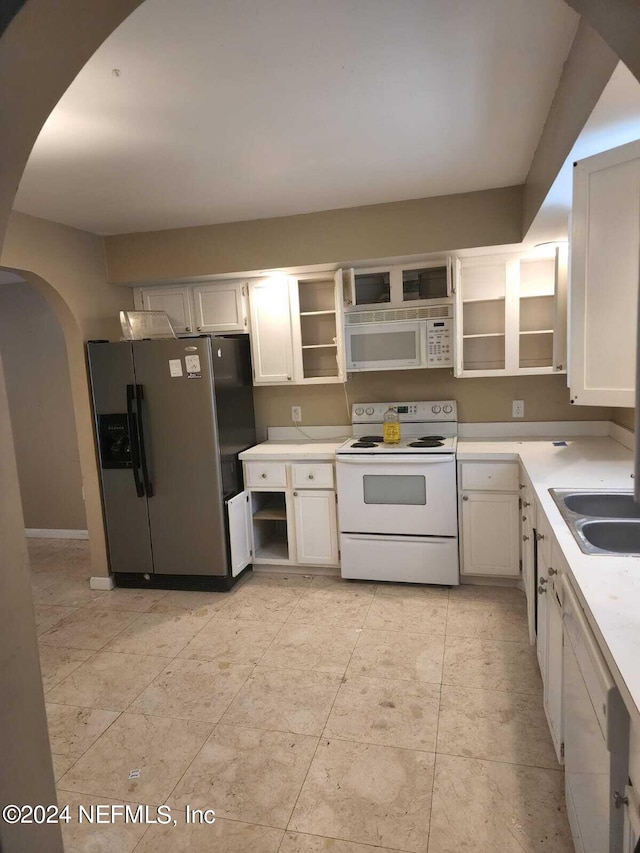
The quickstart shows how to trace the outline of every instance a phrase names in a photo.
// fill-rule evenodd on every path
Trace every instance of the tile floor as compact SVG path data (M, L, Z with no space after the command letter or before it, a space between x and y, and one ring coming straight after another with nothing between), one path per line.
M217 850L221 853L379 853L402 850L408 853L523 853L568 853L573 850L564 807L562 770L557 766L544 715L535 653L528 643L524 597L514 589L469 587L452 590L345 582L323 577L251 575L228 594L122 590L95 593L87 587L90 570L87 542L31 539L32 575L50 732L60 802L71 806L112 803L171 806L178 826L70 824L64 827L65 850L150 853ZM185 805L216 811L215 825L184 823Z

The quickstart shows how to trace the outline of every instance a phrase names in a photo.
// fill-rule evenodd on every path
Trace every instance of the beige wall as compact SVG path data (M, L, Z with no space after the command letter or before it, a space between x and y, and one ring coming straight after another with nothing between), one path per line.
M82 494L82 482L67 357L63 332L59 322L45 299L28 284L24 282L0 285L0 350L4 367L13 430L25 523L26 528L55 529L86 529L86 519Z
M614 52L586 21L582 18L567 59L525 183L523 205L523 229L525 234L533 221L558 173L597 102L618 63L618 58Z
M119 288L107 284L103 238L63 225L13 212L10 219L0 260L0 264L16 272L28 281L47 301L54 311L63 328L66 344L84 490L87 522L90 538L93 575L108 575L108 568L90 402L84 345L87 339L117 337L120 333L118 314L120 309L133 307L132 292L129 288Z
M613 422L630 430L635 430L635 408L612 408L612 418Z
M507 188L261 220L114 236L105 238L109 280L114 283L168 279L213 274L353 261L521 242L522 187Z
M345 424L351 422L344 390L346 388L349 405L355 402L414 401L437 399L455 399L458 405L459 422L511 421L512 399L525 400L525 421L587 420L608 420L612 414L609 408L575 406L570 404L565 375L515 377L455 379L448 370L407 370L401 371L352 374L346 386L338 385L258 387L253 390L258 427L263 429L267 426L291 426L291 405L302 405L303 425Z

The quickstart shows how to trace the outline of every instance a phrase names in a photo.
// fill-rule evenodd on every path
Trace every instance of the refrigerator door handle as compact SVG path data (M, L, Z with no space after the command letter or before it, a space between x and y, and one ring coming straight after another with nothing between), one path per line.
M131 384L127 384L127 417L129 436L131 449L132 467L137 497L143 497L145 493L143 484L139 477L140 463L139 433L138 431L136 414L134 410L134 386Z
M136 411L138 426L141 465L143 478L147 497L149 498L153 496L153 487L149 475L144 436L143 410L144 390L143 385L138 384L135 386L136 406Z

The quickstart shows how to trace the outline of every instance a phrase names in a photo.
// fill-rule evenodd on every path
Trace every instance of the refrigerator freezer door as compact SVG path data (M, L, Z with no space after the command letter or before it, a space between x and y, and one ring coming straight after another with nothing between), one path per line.
M154 492L148 502L155 574L228 576L228 563L213 382L210 338L133 342L136 384L140 390L143 434L148 476Z
M129 449L119 445L123 441L115 429L131 423L127 413L127 386L132 387L134 380L132 349L131 343L88 343L88 355L95 415L99 437L100 472L108 543L109 563L112 572L133 573L152 573L153 564L146 496L137 494L135 471L130 456L131 435L129 435ZM109 443L103 439L109 431L115 438ZM119 447L114 449L113 441L118 441Z

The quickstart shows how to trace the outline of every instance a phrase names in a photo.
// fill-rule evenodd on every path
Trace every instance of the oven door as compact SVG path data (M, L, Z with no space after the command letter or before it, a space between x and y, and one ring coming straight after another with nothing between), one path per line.
M428 536L457 536L457 515L455 457L451 454L391 455L374 454L353 456L339 456L337 460L337 481L340 532Z
M412 321L407 322L370 323L347 325L345 331L346 365L347 371L388 370L422 367L426 365L426 321Z

